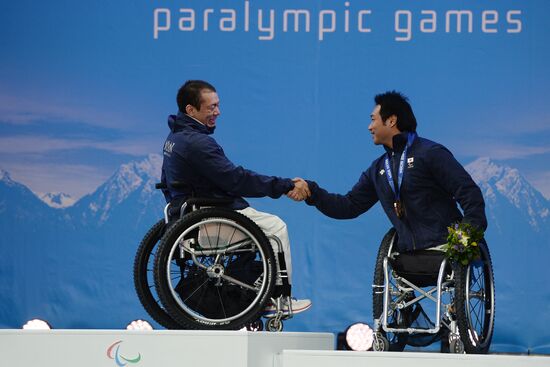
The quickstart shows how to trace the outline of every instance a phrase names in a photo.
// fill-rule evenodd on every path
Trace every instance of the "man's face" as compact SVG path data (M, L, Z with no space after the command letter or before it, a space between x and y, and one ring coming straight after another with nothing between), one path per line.
M187 114L196 119L202 123L206 126L213 129L216 125L216 120L220 113L220 102L217 93L210 90L202 90L201 93L201 103L199 111L195 107L188 105Z
M390 116L384 123L380 114L381 105L376 105L373 110L371 114L371 122L368 128L372 135L374 144L377 145L383 144L387 146L391 147L392 143L392 138L398 131L395 125L394 116Z

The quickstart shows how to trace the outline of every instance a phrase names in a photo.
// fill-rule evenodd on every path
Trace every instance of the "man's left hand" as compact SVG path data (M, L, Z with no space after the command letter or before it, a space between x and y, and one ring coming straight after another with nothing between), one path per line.
M294 185L294 186L293 190L289 191L286 195L293 200L298 201L302 201L308 198L311 194L309 187L306 181L301 178L298 177L293 179Z

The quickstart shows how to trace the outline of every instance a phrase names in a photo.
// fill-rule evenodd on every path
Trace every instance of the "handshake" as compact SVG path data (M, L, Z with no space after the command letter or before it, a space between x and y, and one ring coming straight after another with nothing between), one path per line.
M285 195L295 201L302 201L306 199L311 196L311 192L307 183L304 179L298 177L293 179L294 184L294 188Z

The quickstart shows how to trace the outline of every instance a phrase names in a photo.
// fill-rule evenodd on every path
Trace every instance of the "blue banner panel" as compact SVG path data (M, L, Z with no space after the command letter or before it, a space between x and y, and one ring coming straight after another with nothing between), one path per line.
M268 175L311 179L330 192L346 194L384 149L374 144L368 128L376 94L395 89L408 96L418 121L418 135L445 145L472 175L484 194L489 225L486 235L493 256L496 290L496 320L493 351L550 353L550 294L546 269L550 253L550 173L549 169L550 83L549 2L542 0L453 0L341 0L178 0L66 2L35 2L26 0L4 2L0 16L0 231L0 327L17 328L32 317L47 319L55 328L122 328L134 318L149 318L135 294L132 277L134 255L144 233L163 216L164 198L153 187L160 177L162 147L168 131L167 116L177 113L176 92L187 79L205 79L217 87L221 111L214 137L235 164ZM279 215L289 227L293 260L294 296L310 298L314 307L285 324L285 330L339 332L358 320L372 324L372 279L379 243L391 225L379 205L354 220L336 220L324 216L314 208L284 199L250 198L253 208Z

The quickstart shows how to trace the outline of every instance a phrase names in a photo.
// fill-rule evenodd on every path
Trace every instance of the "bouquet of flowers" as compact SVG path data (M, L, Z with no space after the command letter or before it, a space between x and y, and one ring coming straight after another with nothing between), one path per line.
M472 261L480 258L479 242L483 239L483 232L470 224L466 223L458 223L453 226L448 227L448 233L447 242L444 246L444 248L446 255L451 261L455 261L463 265L467 265Z

